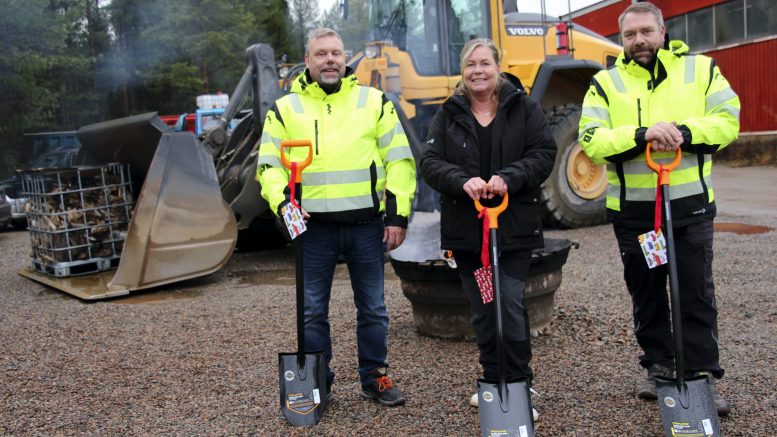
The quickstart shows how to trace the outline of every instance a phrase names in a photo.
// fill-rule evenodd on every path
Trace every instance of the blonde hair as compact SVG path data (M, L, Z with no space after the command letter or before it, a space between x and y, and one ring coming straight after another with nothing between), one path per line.
M308 34L305 46L305 54L309 55L310 47L313 41L319 38L327 36L333 36L343 42L339 34L334 30L330 28L325 27L322 27L311 30Z
M493 56L495 63L498 67L501 61L501 53L492 40L487 38L471 39L465 43L461 51L460 58L460 70L462 75L468 60L474 50L480 47L485 47L490 50ZM463 95L469 98L469 93L464 83L463 76L454 90L454 94ZM494 94L498 96L504 81L504 80L501 74L497 77L497 81Z

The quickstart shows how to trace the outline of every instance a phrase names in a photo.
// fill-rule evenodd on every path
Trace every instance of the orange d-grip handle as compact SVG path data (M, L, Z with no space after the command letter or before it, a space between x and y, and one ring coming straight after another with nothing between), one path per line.
M292 163L286 155L284 149L296 147L308 147L308 152L307 156L303 161L297 162L297 171L294 183L300 183L302 179L302 170L310 164L312 160L312 144L310 140L282 140L280 150L282 164L287 168L291 169Z
M652 142L651 140L647 145L645 154L648 167L659 175L659 185L669 185L669 172L670 172L680 165L682 157L682 152L680 148L677 149L675 159L670 164L662 166L654 161L651 156Z
M491 208L487 208L487 213L489 220L489 229L498 229L498 222L497 217L507 208L508 204L508 195L506 192L503 197L502 202L498 206ZM484 207L476 198L474 201L475 207L478 212L482 211Z

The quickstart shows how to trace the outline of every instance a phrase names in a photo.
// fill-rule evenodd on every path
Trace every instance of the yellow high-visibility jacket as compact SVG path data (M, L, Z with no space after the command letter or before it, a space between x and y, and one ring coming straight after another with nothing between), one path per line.
M579 128L579 142L584 151L596 164L607 164L608 185L606 199L608 218L615 223L634 226L652 225L657 181L657 176L645 163L645 130L658 122L676 122L684 137L682 163L670 175L670 192L673 220L676 226L691 223L702 217L715 217L714 194L710 178L712 165L711 154L725 147L738 138L740 102L738 97L711 58L701 55L689 55L687 45L680 41L671 41L666 49L659 49L653 72L620 54L614 66L595 74L584 101ZM653 153L654 161L666 164L673 160L675 153Z
M341 223L362 223L370 221L385 211L385 224L406 227L416 186L415 162L405 134L393 105L380 90L359 85L349 68L338 91L328 94L304 71L293 83L291 93L277 100L265 119L259 150L257 177L262 187L262 195L276 214L280 205L289 199L289 170L284 168L280 160L280 144L283 139L310 139L313 147L313 161L302 173L302 207L310 213L311 219ZM284 152L293 161L303 161L307 149L293 148Z

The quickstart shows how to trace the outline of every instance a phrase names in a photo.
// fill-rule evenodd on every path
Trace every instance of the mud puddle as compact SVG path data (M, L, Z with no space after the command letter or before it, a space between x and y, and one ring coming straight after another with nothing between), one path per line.
M178 300L197 298L204 295L206 292L199 288L188 288L190 289L170 290L164 290L144 292L134 292L130 295L108 300L109 303L120 304L137 304L160 303Z
M772 231L774 228L758 225L752 225L741 223L729 223L721 222L723 223L716 222L713 229L717 232L726 232L735 233L741 235L749 235L766 233Z
M230 277L238 278L240 285L254 285L258 286L265 285L292 286L296 284L295 279L295 270L288 270L260 271L249 270L247 271L237 271L229 274Z

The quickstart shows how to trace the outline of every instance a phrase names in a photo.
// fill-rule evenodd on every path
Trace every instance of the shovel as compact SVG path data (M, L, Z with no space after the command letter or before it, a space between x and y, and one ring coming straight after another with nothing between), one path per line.
M304 325L304 294L303 249L302 234L293 240L295 254L296 294L297 352L279 353L279 374L280 404L283 415L292 426L309 426L317 424L323 415L327 404L326 391L325 361L323 352L305 352ZM312 149L310 140L290 140L281 142L281 162L292 171L289 185L292 191L292 202L298 207L301 200L301 172L312 161ZM307 158L300 162L291 162L285 154L285 148L307 147Z
M666 221L666 241L670 288L672 329L674 343L675 379L656 376L657 397L665 436L720 436L720 425L715 406L711 386L706 376L686 378L685 358L683 341L681 304L675 253L669 186L669 173L680 164L682 153L678 148L674 161L666 166L656 163L651 156L652 143L649 143L646 149L647 166L657 173ZM660 219L660 212L657 205L657 223Z
M500 205L494 208L485 208L485 212L489 221L489 247L492 269L492 276L497 328L497 382L478 378L478 404L481 434L484 437L534 437L534 425L528 380L524 379L508 383L506 380L500 282L499 277L498 246L498 216L507 208L509 195L505 194ZM479 201L475 199L475 207L480 213L484 208Z

